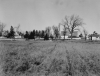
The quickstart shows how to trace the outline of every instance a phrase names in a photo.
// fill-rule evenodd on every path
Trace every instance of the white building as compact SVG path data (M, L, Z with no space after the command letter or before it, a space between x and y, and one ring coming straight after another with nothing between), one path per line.
M76 30L75 30L72 35L74 39L75 38L78 38L80 34L80 31ZM70 38L71 34L67 31L65 36L65 40L66 39ZM64 37L63 32L65 31L61 31L60 35L63 40Z
M15 32L15 38L23 38L17 33L19 32Z
M100 40L100 34L92 34L90 35L89 36L90 41L91 39L92 37L92 40Z
M82 33L78 30L74 30L73 35L72 33L73 38L79 38L79 35ZM64 39L63 31L64 33L63 28L63 26L58 28L61 28L59 29L60 33L61 39ZM65 39L70 39L71 34L70 33L68 30L66 32Z

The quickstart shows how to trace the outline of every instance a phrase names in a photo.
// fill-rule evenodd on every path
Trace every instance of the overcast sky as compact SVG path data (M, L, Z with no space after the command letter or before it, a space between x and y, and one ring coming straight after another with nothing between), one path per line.
M78 15L82 18L83 18L83 21L87 24L83 26L89 31L87 32L92 33L94 31L98 31L96 32L100 33L100 0L0 0L0 21L6 24L6 29L9 29L11 25L14 26L18 26L19 23L21 25L20 30L24 31L27 30L31 30L35 29L40 30L45 29L45 27L54 25L58 25L67 14L69 16L73 14Z

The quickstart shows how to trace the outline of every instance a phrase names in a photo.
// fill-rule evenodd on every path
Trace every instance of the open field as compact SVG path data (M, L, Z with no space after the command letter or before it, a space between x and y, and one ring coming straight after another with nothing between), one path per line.
M88 41L77 41L73 40L59 41L34 41L30 40L32 41L0 41L0 76L100 76L100 42L95 42L97 41L92 42Z

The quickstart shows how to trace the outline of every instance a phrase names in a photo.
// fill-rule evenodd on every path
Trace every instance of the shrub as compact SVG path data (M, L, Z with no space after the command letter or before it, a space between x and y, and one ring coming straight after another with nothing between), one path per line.
M47 33L44 37L44 40L49 40L49 35Z

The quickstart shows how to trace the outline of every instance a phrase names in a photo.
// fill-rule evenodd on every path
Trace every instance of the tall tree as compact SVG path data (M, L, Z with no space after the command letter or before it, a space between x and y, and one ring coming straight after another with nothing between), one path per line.
M83 25L84 24L82 18L81 18L78 16L73 15L71 16L65 16L64 26L65 24L66 26L66 27L71 35L71 39L72 39L73 33L76 28Z
M29 38L29 32L27 30L24 36L24 39L25 37L27 41Z
M48 26L47 28L46 26L45 33L49 35L47 36L50 37L51 29L52 28Z
M55 26L52 26L53 31L55 38L55 39L59 37L59 27Z
M36 35L35 30L33 30L34 40Z
M35 37L33 31L31 31L29 35L29 39L35 39Z
M6 25L4 23L0 22L0 36L2 36L2 34Z
M83 31L85 38L86 41L87 39L87 37L88 33L86 29L83 30Z
M44 37L44 40L49 40L49 35L46 33Z
M59 24L63 26L63 30L62 33L64 37L64 41L65 39L65 37L67 33L67 29L68 31L66 24L65 26L64 21L62 25L62 23Z
M37 29L35 32L36 37L39 37L39 33Z
M63 25L63 30L64 39L65 41L66 32L67 34L67 29L66 25Z
M42 34L40 30L39 30L38 34L39 32L39 38L41 38L41 34Z
M15 32L13 26L11 26L9 36L10 38L14 38L15 34Z
M43 29L42 31L41 36L41 38L44 38L45 33Z

